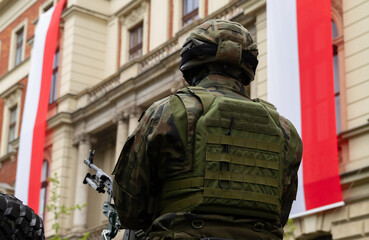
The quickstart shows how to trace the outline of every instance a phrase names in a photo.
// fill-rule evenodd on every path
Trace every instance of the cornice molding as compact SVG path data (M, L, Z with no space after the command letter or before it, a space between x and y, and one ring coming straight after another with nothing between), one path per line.
M108 21L110 18L110 16L88 9L82 7L77 5L72 5L72 6L62 12L61 18L64 19L66 19L74 13L82 13L87 15L90 16L101 19L101 20Z
M8 160L8 158L11 162L15 162L14 161L16 157L17 152L16 151L12 151L8 153L1 157L0 158L0 169L2 166L1 167L2 163L3 162L4 162Z
M117 112L113 117L112 121L114 122L112 123L118 123L120 121L127 121L129 119L129 115L128 112L124 111L120 111L122 112Z
M135 6L137 7L131 9L131 11L126 13L119 17L120 21L121 19L122 24L130 28L136 25L144 19L144 15L147 10L148 12L148 5L146 2L142 1L141 1L142 2ZM140 1L136 1L139 2L141 2Z
M340 175L340 179L342 188L346 190L346 192L357 186L366 184L366 186L369 182L369 166L368 166L347 172L341 173ZM353 197L346 193L347 196L344 200L346 203L360 201L368 198L368 194L356 195Z
M66 124L70 125L73 123L72 120L71 113L67 112L60 112L47 120L47 126L48 130L51 129L53 129L58 127L61 125Z
M124 6L114 13L114 15L120 18L123 18L130 14L132 14L130 13L141 6L141 5L146 4L147 4L147 0L131 0L128 4L124 5Z
M362 134L368 134L369 132L369 122L368 122L362 125L345 131L341 132L339 136L340 140L344 140L355 137ZM369 121L369 118L368 120Z
M0 94L0 98L6 99L10 97L13 94L18 92L16 91L23 90L24 86L24 84L18 83L16 83L4 92Z

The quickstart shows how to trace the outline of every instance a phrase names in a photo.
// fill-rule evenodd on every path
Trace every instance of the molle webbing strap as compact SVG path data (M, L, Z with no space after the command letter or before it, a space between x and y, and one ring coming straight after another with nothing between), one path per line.
M203 196L204 198L203 192L197 192L197 193L189 195L188 197L182 198L180 200L169 202L171 203L162 203L160 207L161 211L160 210L160 214L163 214L175 212L179 209L185 210L186 209L191 208L200 204L203 202Z
M194 177L196 178L191 178L176 180L164 183L163 186L163 192L167 192L177 190L183 189L196 187L200 187L204 186L204 177Z
M207 143L214 144L228 145L240 147L250 148L267 151L279 153L280 147L278 143L275 143L263 141L259 141L251 139L235 137L223 135L211 135L209 134L207 138Z
M279 130L276 128L265 124L255 122L257 121L250 122L252 121L247 121L247 118L243 118L246 120L239 120L236 117L237 121L233 124L233 129L244 130L246 130L252 132L258 132L267 134L272 135L279 136ZM228 128L230 123L230 119L217 119L207 118L206 120L207 126L212 127L217 127Z
M262 176L247 174L235 173L228 171L206 171L205 174L205 179L214 180L225 180L235 182L239 182L257 184L264 185L272 187L278 187L278 183L276 179L271 177Z
M277 206L279 205L279 201L277 197L276 196L255 192L229 189L209 188L205 188L204 191L204 196L207 197L211 197L229 199L235 199L260 202L272 204Z
M219 153L207 152L206 155L206 160L208 161L221 162L226 162L234 164L243 165L247 166L258 167L276 170L279 170L279 163L276 161L267 160L236 155L224 153Z
M246 131L265 133L264 134L279 136L279 129L273 124L269 123L269 116L268 111L265 111L265 106L262 104L251 104L245 105L238 102L226 101L222 101L224 102L219 102L218 106L221 118L217 119L207 118L207 122L208 126L220 127L225 128L228 123L230 118L232 117L238 121L235 121L234 129L238 129ZM271 108L270 106L267 107Z
M248 104L247 107L239 103L241 102L234 102L224 101L219 103L218 108L222 114L225 112L229 112L237 115L241 114L242 118L244 113L248 115L265 117L265 119L268 119L268 114L262 106L254 104L252 105Z

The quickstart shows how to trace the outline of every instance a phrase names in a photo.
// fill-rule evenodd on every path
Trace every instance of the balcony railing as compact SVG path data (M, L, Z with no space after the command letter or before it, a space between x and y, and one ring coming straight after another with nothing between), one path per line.
M121 80L120 75L114 75L114 76L104 81L97 85L88 92L89 98L89 103L94 101L100 98L106 94L108 92L116 87L121 84Z
M140 63L140 72L142 72L160 63L160 61L164 59L171 54L177 51L180 47L178 43L178 38L174 37L162 45L157 48L157 50L148 53L143 59Z

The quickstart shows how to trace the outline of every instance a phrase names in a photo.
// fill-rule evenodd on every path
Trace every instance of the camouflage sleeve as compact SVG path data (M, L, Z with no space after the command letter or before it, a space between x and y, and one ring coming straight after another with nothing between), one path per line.
M128 229L145 229L149 227L155 216L156 206L160 184L160 175L163 171L160 166L165 159L170 159L182 155L184 151L180 138L173 121L173 115L170 106L170 98L166 98L156 103L155 103L147 109L138 126L133 133L127 140L123 148L113 172L114 177L113 194L116 207L122 226Z
M302 143L301 139L296 130L290 121L281 116L280 115L280 120L281 126L285 136L285 165L283 177L283 194L282 199L281 216L280 221L283 227L288 220L292 205L293 202L296 198L298 180L297 173L301 162L302 156Z

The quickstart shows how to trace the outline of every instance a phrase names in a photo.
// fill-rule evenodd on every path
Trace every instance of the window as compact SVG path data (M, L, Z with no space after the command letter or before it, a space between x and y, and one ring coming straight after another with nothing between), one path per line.
M17 26L11 30L11 36L9 48L9 56L8 69L9 71L18 66L22 63L25 57L26 41L26 40L28 20L27 18Z
M194 20L198 18L198 11L199 1L197 0L183 0L183 15L182 22L183 20L183 25L186 25L190 23Z
M138 57L142 55L142 41L143 29L143 25L142 23L137 26L130 31L130 41L129 54L129 58L130 60L136 57Z
M13 145L12 147L11 142L15 140L16 136L16 127L17 111L17 107L13 107L15 108L10 109L10 121L9 125L8 140L8 147L7 152L9 153L13 151Z
M335 102L336 118L336 125L337 133L339 133L342 131L341 126L341 109L340 90L340 86L339 81L340 83L339 74L339 70L338 53L337 49L338 49L337 45L333 44L333 61L334 81ZM338 37L338 33L336 25L333 20L332 22L331 20L332 32L332 38L333 40L337 38Z
M16 44L15 61L15 66L16 66L21 63L22 59L23 48L23 44L24 36L23 38L24 28L20 28L16 33Z
M47 160L45 159L44 159L42 168L41 185L40 197L39 206L39 216L41 216L44 220L45 218L46 198L47 189L48 185L49 167L49 164Z
M51 83L50 95L49 99L49 103L53 103L56 99L57 95L58 72L59 64L59 49L57 49L54 56L53 65L53 69Z
M4 104L2 113L0 117L2 121L2 125L0 126L2 130L0 138L0 157L4 156L8 154L15 154L14 148L17 148L17 144L19 125L19 113L21 108L23 88L24 85L20 83L16 83L5 91L0 94L0 98L2 98Z

